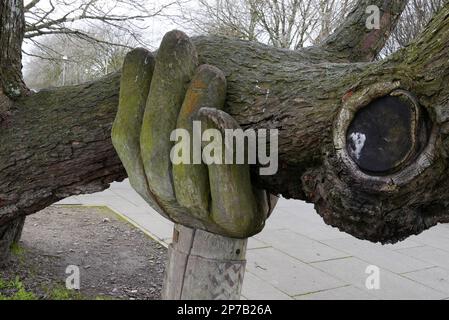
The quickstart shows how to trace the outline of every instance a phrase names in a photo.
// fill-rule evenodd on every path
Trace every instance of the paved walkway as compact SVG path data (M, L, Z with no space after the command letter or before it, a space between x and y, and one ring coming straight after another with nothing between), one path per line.
M382 246L359 240L326 225L314 211L313 206L297 201L281 199L264 231L249 240L247 258L247 271L244 282L243 299L449 299L449 225L440 225L418 236L414 236L399 244ZM65 204L92 205L105 205L125 216L131 221L156 239L166 244L170 243L172 234L172 223L161 217L138 196L126 181L122 183L113 183L110 189L100 193L69 198L60 203ZM380 270L380 290L367 290L366 281L369 276L366 272L369 265L377 266Z

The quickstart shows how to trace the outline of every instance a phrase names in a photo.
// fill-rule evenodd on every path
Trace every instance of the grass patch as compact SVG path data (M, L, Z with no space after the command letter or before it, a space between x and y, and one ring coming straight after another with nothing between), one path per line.
M18 244L20 243L13 243L11 246L11 254L12 254L18 257L23 257L24 253L25 253L25 249Z
M86 298L78 291L74 290L70 290L62 286L58 286L52 289L51 289L48 295L50 300L85 300Z
M11 255L12 257L13 255L22 266L25 262L25 254L26 252L24 247L23 247L18 243L13 243L10 248Z
M14 280L9 281L5 281L2 279L0 279L0 291L4 291L0 293L0 300L37 300L36 296L32 292L26 291L23 284L17 276Z
M0 300L36 300L38 299L34 293L26 290L21 280L17 276L14 280L6 281L0 278ZM53 300L86 300L87 298L83 296L80 292L73 290L66 289L63 285L52 288L47 291L48 299ZM108 299L103 296L101 300Z

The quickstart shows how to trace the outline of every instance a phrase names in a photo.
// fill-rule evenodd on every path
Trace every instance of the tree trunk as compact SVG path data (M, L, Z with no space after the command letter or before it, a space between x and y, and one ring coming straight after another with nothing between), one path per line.
M15 244L19 242L22 232L25 220L25 216L21 216L14 219L8 223L0 226L0 267L4 265L8 260L9 256L11 252L11 247Z
M25 26L24 9L22 0L2 0L0 3L0 86L0 96L2 91L11 98L26 94L28 91L22 79L22 55L21 50ZM1 107L1 96L0 98L0 109Z
M445 6L415 42L384 61L371 62L377 55L405 5L405 1L362 0L342 27L322 45L298 51L283 50L249 42L211 37L194 38L201 62L215 65L224 71L228 79L227 111L245 128L275 128L279 130L279 172L273 176L254 176L255 182L274 193L315 203L317 211L329 223L358 237L373 241L392 242L422 231L438 223L449 221L447 189L449 181L447 168L449 151L449 90L447 86L449 75L449 4ZM19 215L33 213L66 196L100 190L113 181L125 178L125 174L114 151L109 137L118 99L119 73L90 84L44 91L16 99L8 124L3 124L0 136L0 224L7 223ZM418 106L403 116L413 122L410 138L411 151L401 161L401 169L393 172L366 172L348 156L347 132L356 116L354 112L380 98L399 93L398 89L405 90L416 98ZM381 30L366 30L364 7L374 4L381 7ZM404 137L398 132L394 139L400 146Z

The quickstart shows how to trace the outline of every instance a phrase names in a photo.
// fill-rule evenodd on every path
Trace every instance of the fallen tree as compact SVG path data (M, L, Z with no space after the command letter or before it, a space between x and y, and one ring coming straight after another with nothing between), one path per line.
M449 3L444 6L414 43L384 60L374 61L388 37L407 1L360 0L359 4L336 32L320 45L298 51L282 50L251 42L212 37L193 38L201 62L215 65L225 73L228 81L228 91L225 109L244 128L279 129L279 172L273 176L254 176L254 181L272 193L315 203L317 211L327 222L357 237L374 241L393 242L418 233L438 223L449 221L448 175L449 133ZM30 93L22 81L20 49L23 35L23 4L21 0L0 0L0 80L2 91L0 99L0 250L5 251L13 237L7 235L19 233L22 218L70 195L101 191L111 183L127 177L111 143L110 132L117 108L120 74L114 74L91 83ZM391 103L401 105L400 111L384 114L392 119L380 134L386 143L365 147L364 152L373 153L383 148L377 157L358 158L353 153L355 140L348 135L350 127L370 128L369 117L357 110L376 108L373 103L392 94L396 99ZM375 4L381 9L380 29L367 30L365 7ZM399 123L403 124L397 132L387 132Z

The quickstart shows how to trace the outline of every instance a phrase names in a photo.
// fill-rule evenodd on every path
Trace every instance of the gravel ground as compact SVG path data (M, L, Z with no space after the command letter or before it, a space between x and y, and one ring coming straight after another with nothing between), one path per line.
M159 299L165 267L166 249L130 224L121 219L108 209L103 207L59 206L52 206L34 215L27 217L20 245L15 248L10 262L0 270L0 282L7 283L15 279L20 280L25 290L32 293L39 299L55 299L59 298L82 299ZM80 271L80 290L67 292L64 285L69 274L64 273L69 265L78 266ZM16 288L0 287L0 295L9 296Z

